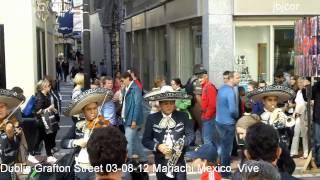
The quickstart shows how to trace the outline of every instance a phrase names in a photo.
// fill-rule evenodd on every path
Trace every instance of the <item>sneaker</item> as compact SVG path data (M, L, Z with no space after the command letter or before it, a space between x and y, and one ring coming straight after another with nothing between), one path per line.
M28 156L27 160L32 163L36 164L40 162L34 157L36 156L29 155Z
M47 162L52 164L56 163L57 159L55 157L51 156L50 155L47 159Z

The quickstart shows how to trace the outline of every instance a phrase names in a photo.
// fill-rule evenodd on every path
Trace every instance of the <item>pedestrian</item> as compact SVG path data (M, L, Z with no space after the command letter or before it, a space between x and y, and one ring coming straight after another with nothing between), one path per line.
M0 131L0 158L2 167L0 173L0 179L14 179L15 176L17 176L15 172L8 171L3 169L4 166L7 169L15 168L14 167L19 150L21 139L21 135L22 135L20 131L18 131L20 127L19 121L13 116L7 117L10 115L10 111L19 106L24 102L25 98L22 94L16 93L15 91L4 89L0 89L0 124L1 122ZM9 118L9 122L5 123L4 122L6 118Z
M289 137L289 133L290 127L286 127L294 122L290 120L280 108L276 108L278 103L286 102L294 97L295 97L295 92L291 89L287 87L283 86L275 85L270 86L262 87L255 90L247 94L247 96L255 101L263 101L264 105L264 112L260 116L263 123L268 124L274 127L278 131L280 139L280 145L282 149L282 155L278 162L278 167L281 172L287 172L290 174L294 173L295 165L294 160L290 157L290 153L288 149L289 143L290 142Z
M142 92L143 94L143 86L138 76L138 73L135 69L131 68L133 69L129 69L128 71L131 75L133 80Z
M157 101L149 101L149 104L151 108L150 109L150 114L152 114L160 111L160 109L159 102ZM152 89L152 91L158 91L162 88L160 87L164 85L161 85L166 83L164 82L163 84L163 79L162 78L154 80L154 85Z
M111 123L108 121L103 119L99 119L98 114L98 108L103 102L107 102L112 100L113 92L109 90L102 88L96 88L94 89L90 89L80 93L79 96L71 101L64 113L64 115L69 117L81 114L83 115L84 119L76 122L66 136L62 139L61 143L61 147L67 149L79 147L81 148L80 152L76 154L75 160L79 170L75 172L75 180L95 180L95 174L92 170L88 156L87 145L88 140L96 128L105 127ZM114 137L112 138L118 138Z
M235 91L234 92L235 82L234 84L235 72L230 72L227 83L221 86L219 89L217 97L217 110L216 125L220 139L221 157L221 165L226 167L231 165L231 155L235 134L235 125L238 114ZM221 172L222 177L230 177L230 172Z
M106 102L102 105L101 112L102 114L105 119L108 119L113 126L118 126L119 124L117 120L116 113L116 108L114 100ZM108 90L113 90L113 81L112 77L108 76L106 76L106 77L102 79L103 87L104 88ZM114 98L115 97L111 98L114 99Z
M314 143L314 147L315 161L318 167L320 167L320 82L318 78L318 82L316 82L312 89L312 99L314 100L313 111L313 126L314 124L313 130L314 136L313 134Z
M73 99L83 91L84 85L84 74L82 73L77 73L73 81L75 85L75 86L72 93L72 99Z
M51 87L50 82L47 79L41 80L37 83L36 101L35 106L35 116L36 116L39 134L37 141L36 147L39 147L42 142L43 141L44 141L47 158L47 162L52 164L56 162L57 160L53 155L52 150L54 147L55 143L55 139L58 128L58 126L52 127L48 126L50 120L51 121L50 117L58 112L54 105L55 104L51 102L50 95ZM52 120L52 124L54 122L53 118Z
M245 139L245 144L246 150L245 148L244 154L247 160L265 161L271 164L275 167L277 167L277 163L279 160L282 152L282 148L279 143L280 140L277 132L272 126L264 124L265 123L256 123L248 128ZM297 179L289 174L288 172L284 172L279 169L278 172L280 173L281 179L282 180L293 180ZM268 146L265 145L268 144Z
M92 82L94 82L94 81L97 77L98 71L97 67L95 63L95 61L92 62L94 63L90 64L90 74L91 72L90 77Z
M115 74L114 81L114 88L113 86L114 89L113 90L115 94L119 89L120 91L121 85L121 79L120 81L121 77L121 74L118 70Z
M51 88L49 93L50 95L50 100L53 105L54 103L54 107L57 111L54 114L55 118L57 122L60 122L61 106L61 98L59 93L56 87L57 87L56 85L57 81L52 79L52 77L50 76L45 76L45 80L46 78L50 83ZM54 146L52 150L53 150L53 153L57 152L58 150L57 146L56 148L56 143L54 142L53 146ZM53 137L56 138L56 137L57 136Z
M188 115L190 121L192 121L192 119L191 115L188 110L191 105L191 100L189 99L185 100L176 100L176 110L179 111L186 112ZM181 81L179 78L175 78L171 80L171 86L174 91L186 92L184 88L183 89Z
M256 102L252 100L251 99L252 104L253 108L252 106L252 111L253 113L258 115L260 116L264 111L263 107L264 108L262 101L258 101ZM258 82L252 81L248 83L248 92L252 92L254 90L258 88L259 84Z
M189 107L189 111L191 115L193 122L194 132L196 133L197 129L202 135L202 131L201 108L201 98L202 88L197 76L195 73L198 71L199 67L203 67L202 66L201 64L195 64L193 68L193 74L188 80L184 87L188 95L191 95L191 106ZM191 143L194 145L195 145L195 143Z
M200 180L222 180L221 176L219 172L215 170L215 165L217 158L218 154L217 153L217 148L215 145L211 144L203 144L198 148L194 151L186 153L186 157L188 157L192 159L192 166L197 169L201 168L205 170L202 174Z
M215 86L209 81L209 77L207 71L207 70L202 67L199 67L195 72L202 87L201 100L201 109L202 129L202 133L203 143L206 144L218 144L218 137L217 132L215 127L216 115L216 102L217 90Z
M122 92L123 96L122 109L121 116L124 122L125 130L125 135L128 142L128 147L127 145L128 153L128 162L132 161L132 155L135 153L134 150L138 153L140 161L143 162L148 162L142 145L140 136L141 132L141 127L143 123L144 119L143 114L143 99L141 90L135 82L129 72L126 72L121 75L121 80L125 86L125 88Z
M274 76L275 80L274 81L275 85L281 85L287 87L289 87L289 84L286 80L284 76L284 73L281 71L277 71L279 72L276 72Z
M121 180L122 174L121 170L124 166L126 161L127 155L127 151L126 149L127 145L127 141L124 135L117 129L113 127L107 127L103 128L99 128L94 131L93 132L88 141L88 153L91 166L96 167L104 167L100 171L96 172L96 180L103 179ZM112 171L107 171L110 165L114 166L116 168Z
M62 67L62 68L64 75L64 83L65 81L66 83L67 77L69 74L69 63L67 59L64 59L61 65Z
M228 78L231 72L229 71L224 71L223 74L223 82L225 85L228 81Z
M62 80L63 79L62 70L61 63L57 58L56 63L56 68L57 78L58 80Z
M295 105L295 109L293 114L293 118L295 118L294 136L293 137L291 147L291 151L290 153L291 157L299 155L298 154L299 144L300 140L300 136L302 136L303 152L303 157L301 158L306 159L308 156L308 141L307 130L308 124L306 116L307 98L306 93L306 89L304 85L304 79L300 77L299 79L298 77L297 84L298 88L296 92L296 96L294 99Z
M182 167L186 168L186 164L184 158L184 154L186 149L190 144L194 138L193 130L187 114L184 112L180 112L175 110L175 101L178 99L186 99L190 98L187 94L183 92L169 91L160 90L156 92L158 93L152 92L145 95L145 101L159 101L161 111L153 114L149 114L146 121L145 130L143 136L143 145L154 153L154 158L156 166L167 167L167 171L156 172L157 180L166 180L172 178L179 180L186 180L186 172L180 171L172 172L173 168L179 167L179 169Z

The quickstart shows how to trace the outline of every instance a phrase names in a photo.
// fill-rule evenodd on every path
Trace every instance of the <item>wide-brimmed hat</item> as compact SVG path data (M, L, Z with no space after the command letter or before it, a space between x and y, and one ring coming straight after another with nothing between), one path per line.
M186 93L187 92L179 91L175 91L164 88L160 90L157 89L148 93L144 96L145 101L173 101L179 99L191 99L191 96Z
M293 89L284 86L278 85L271 85L269 86L261 87L254 90L248 93L247 92L247 97L255 101L258 101L263 100L264 97L270 96L274 96L278 97L278 102L284 102L294 98L295 97L295 93Z
M25 96L14 91L6 89L0 89L0 101L1 103L5 103L7 105L8 109L12 109L16 107L21 103L25 101Z
M83 92L74 98L72 101L68 106L64 113L65 116L71 116L76 115L81 113L83 108L87 105L95 102L100 106L103 102L107 102L113 99L113 92L104 88L93 88L95 89L90 89Z

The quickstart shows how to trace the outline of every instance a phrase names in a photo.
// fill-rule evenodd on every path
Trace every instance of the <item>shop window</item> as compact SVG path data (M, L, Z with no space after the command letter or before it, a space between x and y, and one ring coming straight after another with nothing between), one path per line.
M261 81L261 80L270 81L270 55L269 57L270 51L270 30L269 26L254 26L256 27L248 26L235 27L235 55L236 55L234 60L235 64L235 69L241 73L241 80L245 82L250 80Z
M149 87L149 75L148 77L149 71L149 64L147 56L147 51L146 46L147 48L146 36L146 32L143 30L138 31L134 32L133 47L132 46L133 51L132 58L133 58L133 62L132 62L134 69L138 72L138 76L142 82L144 87Z
M286 72L290 74L291 73L292 74L294 70L294 29L292 28L288 29L276 28L274 34L274 62L275 72Z
M177 67L177 71L176 73L177 77L181 78L182 83L185 83L190 76L192 75L193 63L194 59L193 52L193 46L192 35L190 26L180 26L182 27L177 27L175 31L175 38L176 36L175 43L175 66Z
M153 86L153 83L155 79L162 77L167 77L168 71L166 55L166 41L165 39L166 31L165 27L157 27L159 28L150 29L149 35L150 45L149 47L150 53L151 62L150 67L151 71L150 72L150 90Z

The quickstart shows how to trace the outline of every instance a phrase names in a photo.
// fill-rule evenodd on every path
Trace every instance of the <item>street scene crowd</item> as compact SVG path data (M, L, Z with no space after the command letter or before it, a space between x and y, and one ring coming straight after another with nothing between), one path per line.
M57 77L46 77L37 83L34 96L30 98L23 109L19 107L26 101L21 88L0 89L0 115L1 147L0 151L1 163L10 166L20 163L42 164L46 166L71 166L70 172L60 172L46 176L44 172L36 173L34 167L30 173L28 179L44 177L56 179L85 179L89 180L100 179L148 179L148 173L144 168L152 164L159 165L161 170L156 172L157 179L187 179L187 172L178 167L193 166L206 167L207 171L202 172L201 179L263 179L268 180L284 179L298 179L292 175L296 167L294 158L307 159L311 152L317 166L320 167L320 80L312 86L311 79L291 75L287 77L282 71L275 74L275 84L270 85L263 81L259 82L250 81L246 88L239 85L241 73L226 70L223 74L224 85L218 87L210 82L208 72L201 64L195 64L193 74L185 84L178 77L166 82L164 77L155 79L153 89L147 93L133 68L125 72L118 72L112 77L102 73L98 75L96 65L91 64L91 89L84 89L85 76L80 64L72 67L70 77L74 84L71 101L65 112L61 111L61 99L59 91L59 82L67 80L70 71L67 61L57 61ZM61 116L68 116L73 123L72 127L62 141L59 147L66 149L71 149L70 153L58 159L53 155L59 150L55 141ZM33 143L27 143L29 137L25 135L21 122L27 117L33 119L35 125L31 131L39 133ZM8 172L1 166L0 180L17 179L17 172ZM232 157L240 158L239 167L250 167L231 170ZM37 159L44 141L45 160ZM150 114L144 118L145 104L150 107ZM152 151L154 158L151 162L145 149ZM91 171L91 167L105 167L97 171ZM302 147L300 151L300 137L302 137ZM81 170L76 172L75 164ZM202 137L195 136L199 131Z

